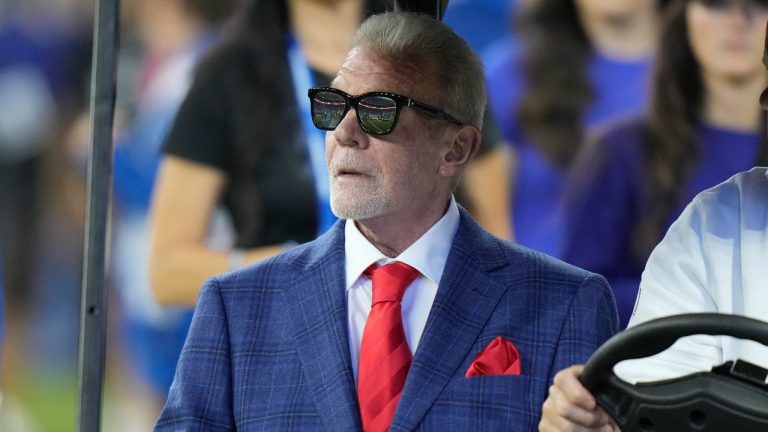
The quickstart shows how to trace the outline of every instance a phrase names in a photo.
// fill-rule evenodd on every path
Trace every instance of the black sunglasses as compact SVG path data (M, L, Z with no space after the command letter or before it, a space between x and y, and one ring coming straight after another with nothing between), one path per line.
M768 0L696 0L701 4L711 10L724 10L736 4L744 8L744 10L750 14L757 12L765 12L768 8Z
M372 135L385 135L391 133L397 123L401 107L409 106L427 116L448 121L457 124L462 124L452 116L432 106L395 93L381 92L370 92L355 96L350 95L338 89L327 87L315 87L308 90L308 94L311 104L312 119L315 126L322 130L333 130L337 127L351 107L356 111L358 122L363 131Z

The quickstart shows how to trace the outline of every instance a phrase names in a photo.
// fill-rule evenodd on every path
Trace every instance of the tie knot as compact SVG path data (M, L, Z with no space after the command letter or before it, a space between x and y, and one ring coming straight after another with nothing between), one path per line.
M383 302L401 302L406 288L420 275L419 271L405 263L396 261L389 264L379 267L375 263L365 270L364 274L372 279L372 304Z

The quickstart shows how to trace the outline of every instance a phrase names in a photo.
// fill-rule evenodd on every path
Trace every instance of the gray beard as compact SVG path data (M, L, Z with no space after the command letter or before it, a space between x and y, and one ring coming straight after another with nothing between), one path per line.
M357 220L363 220L372 218L384 214L388 209L389 205L382 197L366 194L360 194L353 199L342 199L333 190L333 186L331 186L331 195L330 199L332 212L340 219Z
M375 190L370 190L355 192L348 189L342 191L339 186L335 186L333 175L329 174L330 201L332 211L339 219L358 220L364 220L384 214L390 206L379 188L374 186ZM367 164L360 158L358 152L349 152L344 153L330 164L329 173L336 172L341 165L373 175L379 174L376 167Z

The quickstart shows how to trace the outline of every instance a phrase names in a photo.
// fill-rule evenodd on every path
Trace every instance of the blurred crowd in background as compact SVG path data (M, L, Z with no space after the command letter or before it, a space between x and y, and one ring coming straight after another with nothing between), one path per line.
M451 0L444 20L466 39L486 63L491 121L504 156L502 187L472 199L509 204L503 229L494 231L521 243L605 274L616 288L622 322L626 324L646 256L687 201L697 192L765 160L767 154L757 97L768 79L760 61L767 9L761 1L700 1L666 0ZM0 0L0 268L3 304L0 431L74 431L77 397L76 375L89 118L88 112L93 15L93 0ZM115 124L115 162L109 290L109 319L103 431L149 431L162 406L191 311L188 305L163 305L154 299L148 275L151 200L163 144L193 79L196 65L228 32L240 6L260 0L123 0ZM214 229L207 242L227 247L238 241L226 228ZM735 32L741 35L723 42L715 38Z

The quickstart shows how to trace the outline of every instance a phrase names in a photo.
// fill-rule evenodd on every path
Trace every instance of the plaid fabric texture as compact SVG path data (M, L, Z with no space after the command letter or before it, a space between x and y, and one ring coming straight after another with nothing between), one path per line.
M557 371L571 364L585 362L595 349L619 329L613 296L604 278L576 268L539 253L496 239L481 229L462 208L459 228L391 427L390 431L535 431L549 384ZM341 222L318 239L265 262L212 279L203 287L167 402L154 430L158 431L359 431L361 427L348 346L346 299L344 279L344 230ZM473 359L498 335L512 341L521 353L521 376L464 377Z

